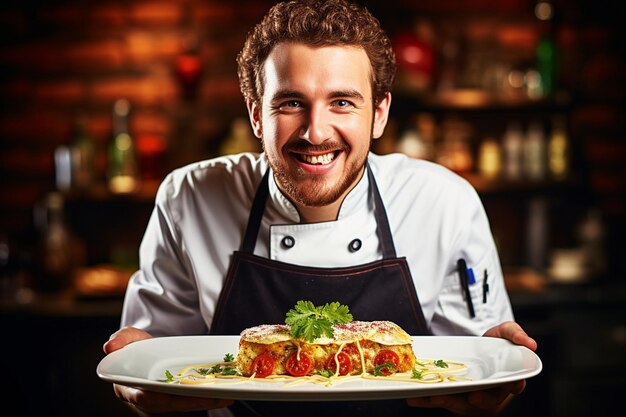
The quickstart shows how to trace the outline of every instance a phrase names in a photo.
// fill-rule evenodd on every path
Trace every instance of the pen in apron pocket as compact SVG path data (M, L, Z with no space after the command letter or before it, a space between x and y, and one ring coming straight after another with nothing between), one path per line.
M483 295L483 303L486 303L487 301L487 297L489 290L488 277L488 273L486 268L484 271L483 287L482 285Z
M459 275L461 286L464 292L466 298L466 302L468 307L468 311L471 318L475 318L475 312L469 288L469 284L473 277L473 273L470 274L468 271L467 265L464 259L459 259L457 262L457 267ZM472 280L475 282L475 279Z

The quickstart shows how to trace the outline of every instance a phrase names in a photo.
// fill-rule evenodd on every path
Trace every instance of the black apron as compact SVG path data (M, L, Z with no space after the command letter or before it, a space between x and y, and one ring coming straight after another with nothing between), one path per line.
M293 307L298 300L310 300L316 305L337 301L348 306L355 320L369 321L386 320L395 322L412 335L429 335L428 329L405 257L397 258L384 206L373 175L368 166L369 197L374 203L378 238L382 247L383 259L354 267L334 268L304 267L260 257L253 254L269 190L269 168L263 178L255 195L241 250L234 253L227 277L219 298L211 328L211 334L238 335L246 328L264 324L283 324L286 312ZM231 409L236 416L360 416L370 413L387 416L415 415L418 410L409 408L403 399L379 401L337 402L279 402L259 401L237 402Z

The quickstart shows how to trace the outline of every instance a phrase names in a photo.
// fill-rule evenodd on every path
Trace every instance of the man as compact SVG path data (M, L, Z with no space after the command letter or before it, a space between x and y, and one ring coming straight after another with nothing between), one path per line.
M369 153L371 141L381 136L388 118L395 65L391 44L376 20L363 8L339 0L289 2L276 5L250 35L238 59L240 83L255 135L261 139L265 153L228 156L193 164L173 172L163 182L140 250L141 267L129 284L122 319L123 327L103 346L107 354L135 341L154 336L193 334L237 334L247 326L282 322L285 313L299 298L321 303L336 300L348 305L357 320L394 320L411 334L462 334L501 337L535 350L537 344L514 322L495 247L484 210L475 191L465 181L441 167L399 155L379 156ZM523 380L486 391L385 403L383 415L407 415L419 411L406 406L443 408L462 415L487 415L501 410L510 396L524 390ZM228 401L179 397L115 386L117 396L145 412L216 409L232 404ZM490 290L485 304L478 285L459 285L459 259L479 274L488 273ZM285 414L292 404L237 404L231 409L236 415ZM335 408L333 415L373 413L378 402ZM321 402L295 412L321 414Z

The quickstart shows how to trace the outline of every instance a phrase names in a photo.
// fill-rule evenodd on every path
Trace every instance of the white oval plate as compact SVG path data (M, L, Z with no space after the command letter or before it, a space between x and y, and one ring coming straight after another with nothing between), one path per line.
M486 337L444 336L413 336L413 350L418 358L463 362L470 368L464 376L469 377L470 381L447 382L434 384L361 379L330 386L308 383L287 387L280 383L258 382L254 381L236 384L229 380L208 385L185 385L164 383L165 371L175 372L189 365L221 361L227 352L236 355L240 336L178 336L149 339L133 343L103 358L97 368L98 377L109 382L154 391L187 396L241 400L313 401L382 400L449 394L486 389L508 382L530 378L540 373L542 369L541 360L535 353L525 347L513 345L506 340Z

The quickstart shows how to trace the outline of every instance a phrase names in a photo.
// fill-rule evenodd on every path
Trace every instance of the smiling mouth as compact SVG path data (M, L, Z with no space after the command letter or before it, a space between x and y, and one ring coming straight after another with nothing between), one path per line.
M297 159L301 162L311 165L326 165L331 163L341 151L332 151L334 152L323 153L325 154L311 155L307 154L295 153Z

